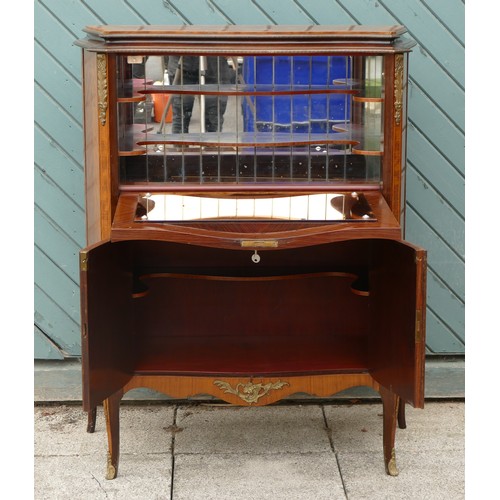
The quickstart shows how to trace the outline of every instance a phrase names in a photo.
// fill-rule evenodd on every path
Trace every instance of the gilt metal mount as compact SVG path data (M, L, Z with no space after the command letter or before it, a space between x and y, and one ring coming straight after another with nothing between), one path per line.
M98 102L99 118L101 125L105 126L106 122L106 116L108 105L108 93L107 70L107 60L105 54L97 54L97 86Z
M395 113L394 113L396 125L401 125L402 110L403 90L404 54L396 54L395 59L395 68L394 91L394 101Z
M391 453L391 457L387 465L387 471L389 475L394 476L398 476L399 472L397 468L396 463L395 449L393 448Z
M250 382L246 383L238 383L234 389L228 382L217 380L213 383L226 393L234 394L239 397L244 401L250 404L256 403L262 397L268 394L272 390L278 390L290 384L289 383L280 381L273 383L269 383L265 384L261 383L254 383Z

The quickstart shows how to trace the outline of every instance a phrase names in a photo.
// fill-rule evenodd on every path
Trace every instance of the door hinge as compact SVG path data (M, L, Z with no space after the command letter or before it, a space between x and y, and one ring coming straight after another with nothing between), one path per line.
M86 272L88 268L88 261L87 252L80 252L80 271L82 271Z
M422 342L422 312L419 308L417 311L416 309L415 328L415 343L419 343Z

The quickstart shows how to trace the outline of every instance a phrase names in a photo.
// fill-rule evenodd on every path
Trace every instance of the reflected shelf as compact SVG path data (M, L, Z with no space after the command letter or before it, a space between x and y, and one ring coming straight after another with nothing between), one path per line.
M167 135L163 134L148 134L142 139L137 139L137 144L142 146L154 144L188 145L218 147L238 147L242 146L249 147L271 147L317 145L324 145L328 144L337 145L348 145L355 146L360 142L349 138L347 134L339 133L324 134L318 133L294 133L278 132L274 133L270 132L244 132L239 134L232 132L206 132L204 133L172 134Z
M296 94L300 95L323 94L359 94L360 90L352 88L352 85L335 84L335 83L330 86L309 84L305 85L295 84L224 84L208 84L176 85L146 85L141 89L135 89L139 94L170 94L175 95L179 94L206 95L292 95Z
M364 129L357 125L345 124L334 125L332 133L276 132L244 132L240 133L230 132L196 132L181 134L157 134L153 126L142 125L130 127L120 139L119 155L124 156L131 154L154 153L147 147L156 146L156 153L164 152L172 155L178 152L194 151L200 148L212 148L219 152L229 148L234 151L243 148L268 148L301 147L312 146L319 153L335 154L340 151L333 151L327 146L350 148L358 154L369 154L378 155L382 154L382 134L380 129Z

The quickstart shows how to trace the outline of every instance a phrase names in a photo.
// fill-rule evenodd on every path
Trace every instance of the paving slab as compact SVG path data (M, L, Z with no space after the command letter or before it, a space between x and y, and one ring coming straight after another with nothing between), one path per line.
M107 450L107 441L106 426L102 407L98 408L96 428L94 433L86 433L87 415L79 406L35 407L35 456L52 455L76 455L99 454L105 462ZM143 407L123 406L120 411L120 449L122 454L131 453L171 453L172 436L171 429L175 411L174 407L166 406L147 406Z
M136 455L124 454L120 462L119 471L119 479L105 480L105 455L99 452L96 456L88 455L82 455L72 456L64 455L36 457L34 470L35 500L82 500L119 499L124 500L171 499L171 458L169 454L140 454Z
M340 468L348 500L386 500L390 499L407 500L459 500L465 498L464 469L464 455L462 451L453 453L448 451L416 452L396 453L396 458L399 475L394 477L385 474L382 450L378 452L358 452L354 453L342 452L337 453Z
M465 404L458 402L431 402L425 404L425 409L416 409L408 405L406 407L406 417L407 429L396 429L396 451L453 450L464 450L465 420ZM335 450L364 451L378 451L382 449L382 404L339 405L325 405L324 409L327 422L332 434Z
M399 476L395 478L385 474L382 452L382 408L379 403L346 405L314 404L278 405L260 408L249 408L212 404L167 404L140 406L123 404L121 410L121 454L118 478L110 481L105 479L107 440L102 407L98 409L97 430L92 435L86 432L86 415L79 406L35 406L35 464L35 499L154 499L281 500L392 499L459 500L464 498L464 402L445 402L427 403L424 411L407 407L407 429L397 431L396 452Z
M399 475L395 478L385 475L382 446L382 404L330 406L324 406L325 415L332 434L333 446L337 456L348 500L411 499L453 500L464 498L465 453L464 448L464 404L452 402L426 403L425 409L416 409L406 406L406 429L396 429L396 459Z
M120 414L120 449L119 480L106 481L107 437L102 407L98 408L97 423L95 433L86 433L87 415L80 406L50 406L35 408L34 421L35 426L34 443L34 486L36 499L98 499L103 498L144 499L144 492L149 491L152 499L170 498L171 483L172 443L172 430L175 408L168 406L122 407Z
M280 500L345 500L345 495L335 456L330 453L275 453L273 454L229 454L209 455L201 454L176 456L173 492L173 499L178 500L233 500L237 499Z
M175 447L176 453L257 453L314 452L330 452L331 448L322 410L319 405L285 405L261 407L203 406L180 407L177 413L176 425L184 430L176 435Z

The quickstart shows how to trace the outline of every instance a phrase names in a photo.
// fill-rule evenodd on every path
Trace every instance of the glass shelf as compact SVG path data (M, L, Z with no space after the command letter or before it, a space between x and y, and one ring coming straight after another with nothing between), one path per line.
M347 145L354 146L359 144L359 142L348 137L347 133L318 134L291 133L264 133L244 132L237 135L231 132L225 133L215 133L208 133L170 134L169 135L157 134L144 134L142 138L137 138L137 144L142 146L155 144L176 145L185 145L215 147L272 147L295 146L318 145Z
M268 132L242 132L238 134L233 132L215 132L176 134L157 134L154 126L136 125L128 129L120 143L120 154L127 154L127 151L134 150L141 146L164 146L150 151L151 154L166 151L173 154L180 152L188 152L200 147L220 149L235 148L271 148L312 146L314 151L327 153L330 146L343 146L364 149L378 153L381 152L382 135L380 131L375 128L370 129L348 124L333 125L332 133L325 134L318 133Z
M141 94L154 94L158 93L171 94L215 95L293 95L297 94L301 95L322 94L359 94L360 90L355 89L348 85L341 85L337 84L327 85L304 85L296 84L292 85L274 84L220 85L218 84L208 84L198 85L152 85L136 91Z

